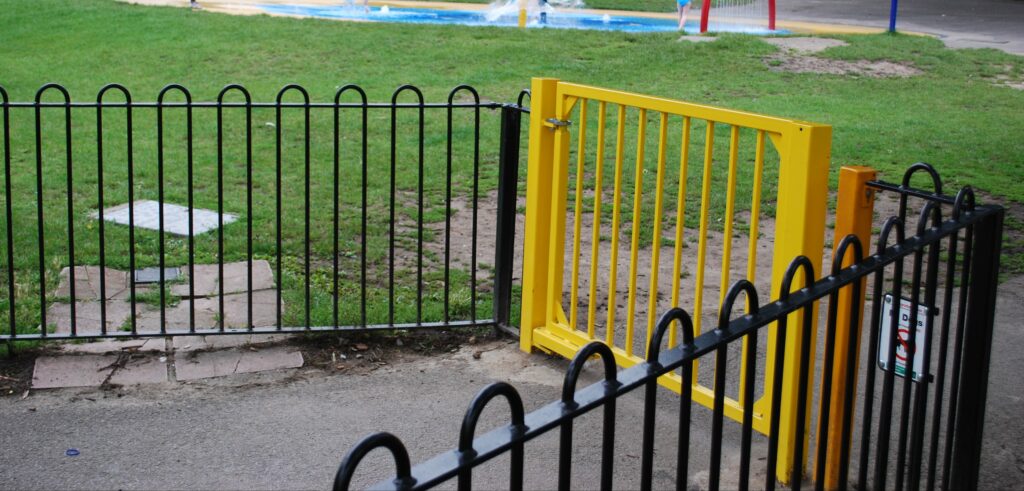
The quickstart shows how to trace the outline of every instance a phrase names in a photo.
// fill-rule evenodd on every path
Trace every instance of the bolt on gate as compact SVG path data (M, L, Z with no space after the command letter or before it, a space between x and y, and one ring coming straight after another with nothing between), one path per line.
M790 259L806 255L814 265L821 264L827 199L831 127L569 83L551 79L534 79L532 92L521 336L521 349L553 352L569 358L594 339L602 339L611 347L619 366L628 367L643 361L645 354L633 351L638 329L645 331L642 345L646 348L654 331L656 316L667 308L680 306L692 311L695 334L701 334L705 309L715 313L725 298L733 274L766 288L764 274L758 275L758 258L771 265L770 291L778 291ZM783 412L780 431L787 449L795 445L797 371L776 372L768 365L761 381L741 376L738 397L725 399L725 415L737 421L743 421L746 387L757 383L763 389L754 402L753 428L768 435L774 379L782 377ZM696 364L693 400L710 408L716 391L699 381L700 364ZM671 267L662 272L661 248L666 223L674 226ZM779 348L794 358L801 340L798 333L781 348L770 331L766 347L769 360ZM683 284L684 248L695 233L697 245L694 264L688 266L693 279ZM736 228L740 199L749 204L747 230ZM761 216L767 214L775 220L768 239L761 239ZM702 156L702 175L689 174L691 152ZM628 256L620 253L623 223L630 223ZM679 393L680 377L668 374L660 383ZM569 173L574 164L574 207L568 208ZM733 252L734 235L746 234L746 251ZM629 263L625 292L619 286L621 262ZM705 299L717 268L718 298ZM728 129L727 146L716 143L717 129ZM780 476L794 465L785 456L779 462ZM774 191L773 211L762 203L768 191ZM656 139L648 139L648 125L656 125ZM715 248L720 262L713 265L708 253ZM641 266L641 242L650 263ZM606 321L597 312L603 299L606 306ZM663 290L671 292L669 303L659 297ZM625 316L616 310L625 296ZM647 152L648 144L657 149L653 160ZM668 342L673 347L678 341L672 330ZM666 215L666 208L674 206L674 220ZM581 257L589 261L589 272L580 265ZM647 286L638 282L642 274L648 275ZM585 239L590 241L589 252L580 246ZM581 288L581 277L587 278L588 289ZM622 196L631 197L632 206L623 203ZM635 126L628 125L626 117L636 118ZM611 209L601 200L610 195ZM744 343L744 352L758 349ZM764 244L772 239L774 243L769 251ZM658 275L671 274L669 283ZM645 180L654 177L653 190ZM565 226L571 212L572 228ZM579 309L585 295L586 311ZM596 104L596 123L591 114Z

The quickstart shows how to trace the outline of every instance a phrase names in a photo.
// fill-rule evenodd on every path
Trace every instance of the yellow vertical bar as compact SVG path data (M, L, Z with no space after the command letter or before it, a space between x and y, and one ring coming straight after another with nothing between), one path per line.
M728 173L726 189L726 206L724 218L723 241L723 251L720 274L720 285L719 306L724 300L726 293L729 288L733 234L733 225L735 206L737 173L738 165L739 127L732 124L730 134ZM738 401L742 405L745 401L744 392L747 381L745 375L746 356L741 358L741 364ZM747 348L747 342L745 337L742 343L744 354Z
M748 236L748 260L747 279L752 283L756 283L757 253L757 248L759 236L759 222L761 202L761 190L763 177L765 139L765 132L761 130L757 132L755 152L755 160L749 229Z
M679 178L677 197L676 224L674 251L672 292L671 303L673 307L679 307L679 301L683 243L684 237L687 173L691 125L690 117L686 116L683 120L683 126L682 130ZM675 346L677 342L675 328L669 331L669 346Z
M730 276L733 224L736 189L736 178L738 163L739 126L731 126L730 138L728 171L726 197L726 206L724 218L723 245L723 252L720 276L720 286L719 305L723 302L729 286Z
M624 156L625 106L619 105L617 119L617 133L613 203L612 234L610 255L609 290L607 302L608 310L608 320L606 332L606 344L613 346L615 329L616 292L618 258L622 173L622 168Z
M748 234L747 280L754 284L756 280L757 249L763 164L764 140L764 131L758 131L755 146L755 162L753 180L753 186L751 206L751 216ZM742 405L745 401L745 393L746 383L754 383L745 379L746 370L747 350L758 348L749 346L748 339L744 338L742 342L741 365L739 391L739 401ZM770 391L766 386L765 393L770 398Z
M660 121L655 195L654 228L652 243L652 261L648 294L649 298L647 319L645 348L649 347L654 328L655 319L657 315L658 281L662 226L662 215L667 136L668 117L667 113L661 113Z
M580 100L579 127L577 154L577 164L574 211L573 249L572 258L569 326L574 330L577 325L579 277L579 259L580 253L582 204L586 145L587 113L587 100Z
M568 177L570 141L569 125L550 123L555 136L554 143L554 169L551 175L552 211L549 234L551 238L548 256L548 279L546 320L552 323L567 322L562 305L564 262L565 234L568 187ZM574 98L556 96L555 121L563 121L567 119L575 101Z
M544 121L555 116L557 79L533 78L531 89L531 109L529 133L525 224L520 337L520 349L531 353L533 346L533 331L546 325L547 282L550 246L550 223L552 216L551 199L552 195L551 178L554 167L554 133L544 126Z
M698 253L695 282L695 303L693 307L694 334L699 335L702 331L702 312L705 260L706 256L708 216L710 209L711 176L713 159L714 129L714 121L707 121L703 175L700 216L699 225ZM692 378L697 379L696 372Z
M832 130L830 126L801 123L794 123L791 129L787 130L778 143L781 158L777 195L777 208L774 234L775 244L773 253L772 296L778 294L787 267L795 256L804 255L816 266L816 274L821 271L828 189L828 178ZM779 438L780 451L776 471L777 479L787 484L793 471L803 473L807 452L803 462L793 462L793 451L797 444L807 447L807 431L802 442L795 441L797 425L808 426L810 411L806 420L797 422L796 417L799 377L798 363L803 330L802 313L793 313L789 319L785 351L786 363L783 373ZM817 316L816 305L812 309L809 344L814 354L815 325ZM771 329L768 340L768 360L773 360L775 355L775 330ZM774 364L768 363L766 367L766 385L773 383ZM808 362L809 373L814 373L814 356ZM813 391L808 390L808 400Z
M624 349L628 354L633 355L636 297L636 280L642 205L642 190L644 166L644 154L646 134L646 109L640 109L636 156L634 193L631 235L631 243L627 311L627 329Z
M847 373L851 370L856 385L860 339L860 326L850 326L850 311L855 308L859 311L858 319L863 319L864 297L855 305L853 301L851 287L839 291L837 309L838 314L835 332L835 353L828 433L829 438L825 463L825 490L839 489L839 474L842 424L844 417ZM833 257L840 242L849 234L857 235L866 252L870 250L874 195L873 190L867 186L868 181L876 179L876 170L867 167L850 166L840 168L834 236ZM855 357L851 360L847 359L851 329L855 332L854 349ZM842 264L846 268L853 263L852 254L847 254ZM866 278L861 280L860 291L865 292ZM819 428L817 435L821 435L823 431ZM819 406L819 415L824 408Z
M595 167L594 202L591 253L591 265L589 282L588 319L588 337L592 340L595 336L595 328L597 284L597 275L599 259L598 255L600 243L602 187L605 138L606 110L606 102L602 101L599 104L598 129L597 146Z

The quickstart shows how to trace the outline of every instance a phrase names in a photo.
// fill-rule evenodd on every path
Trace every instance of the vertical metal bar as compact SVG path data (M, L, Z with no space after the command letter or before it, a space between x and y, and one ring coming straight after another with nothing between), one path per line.
M339 258L340 252L339 245L340 223L339 217L340 211L339 195L340 191L340 130L339 126L340 108L340 93L336 96L333 108L333 136L332 140L333 152L333 207L332 211L333 221L332 239L333 247L332 262L333 266L332 285L333 289L332 308L332 319L334 328L339 329L339 301L341 294L339 287Z
M924 304L930 312L925 319L925 335L924 346L919 351L924 358L922 364L921 383L917 385L913 407L913 426L911 430L910 453L910 465L908 483L910 489L917 490L920 486L921 468L923 460L925 420L928 391L928 387L930 380L930 363L935 313L931 310L935 309L938 284L939 250L939 242L929 246L925 284L925 295ZM932 225L937 226L941 222L936 219ZM916 326L912 326L912 332L916 332ZM941 350L946 350L944 345Z
M846 367L845 388L843 411L840 416L842 428L840 439L839 470L839 487L845 489L848 482L849 462L854 404L857 383L855 366L859 347L859 329L851 329L847 343L846 362L851 365ZM850 285L852 292L851 304L855 306L849 310L850 326L861 326L861 312L859 306L863 306L863 282L858 281ZM870 420L866 423L870 426ZM861 258L857 257L858 263Z
M281 231L282 221L282 107L281 93L279 93L275 110L275 152L276 156L275 177L275 222L276 246L275 250L276 262L276 275L277 281L275 309L276 315L276 330L282 330L282 289L283 285L282 256L282 235Z
M955 278L959 231L949 235L947 251L946 272L944 281L945 289L943 303L941 310L942 320L939 345L939 354L933 410L931 435L929 447L929 457L927 474L926 489L935 489L938 448L938 443L941 426L946 367L949 344L949 329L952 318L951 314L953 291L955 287Z
M595 336L597 299L597 280L599 259L601 221L601 209L603 194L603 178L606 119L606 101L599 101L597 145L595 160L594 183L594 204L591 237L590 266L587 328L588 338L593 339Z
M495 253L494 320L500 326L508 326L511 318L511 306L512 284L514 273L515 238L520 140L521 134L521 110L515 107L503 106L502 112L501 139L499 153L498 202Z
M907 340L907 354L901 399L898 440L897 444L895 488L903 489L908 472L907 461L908 440L911 424L911 393L921 389L914 389L915 383L913 379L915 361L918 349L916 345L916 328L919 316L918 312L920 304L919 296L922 283L924 252L922 248L916 250L914 255L911 288L911 301L908 327L910 331ZM894 297L894 310L901 310L901 300ZM893 329L898 331L899 324L894 322ZM927 220L927 215L922 214L920 220ZM925 380L926 374L919 374Z
M730 131L730 136L728 164L728 172L726 190L726 206L724 219L722 264L720 270L720 288L719 303L723 301L730 286L730 274L732 247L733 220L735 207L736 183L736 178L738 163L739 127L731 124ZM743 393L742 386L747 382L742 377L740 381L741 389L739 393ZM744 353L746 350L746 344L744 344Z
M955 489L975 489L978 484L982 445L992 338L995 316L996 296L999 278L999 260L1001 247L1004 212L1000 207L997 212L981 220L976 226L971 280L968 287L967 324L972 327L966 331L963 343L962 390L958 395L958 410L954 438L954 451L950 486Z
M885 489L885 484L887 477L887 468L889 457L889 446L891 427L893 395L895 378L895 360L899 320L900 303L903 279L903 258L895 262L892 280L893 289L892 296L894 304L890 318L891 326L889 338L889 351L886 356L886 371L883 378L882 397L880 404L880 420L878 445L876 450L874 484L874 489ZM898 243L903 243L902 221L900 225Z
M219 319L217 323L219 331L224 332L226 321L224 299L224 260L223 185L223 100L219 99L216 106L217 128L217 199L218 220L217 241L218 275L218 307Z
M614 346L616 300L617 292L618 255L619 243L619 229L621 209L621 198L622 172L625 141L624 143L625 117L626 107L620 104L617 115L617 127L613 205L612 229L608 297L607 301L608 319L606 330L606 344Z
M77 297L76 293L75 266L74 207L73 176L72 139L70 97L65 97L65 147L66 169L67 213L68 246L71 300L70 305L72 335L77 333L76 325L77 321L76 309ZM105 335L105 325L101 324L101 332Z
M43 338L47 337L48 326L46 320L46 280L44 241L43 171L41 125L40 93L37 93L35 108L35 131L36 153L36 194L37 222L38 268L40 291L39 299L40 305L40 324L41 334ZM74 308L75 302L71 302L72 335L75 335L74 314ZM73 278L74 268L69 269ZM75 281L71 281L72 288Z
M971 277L971 266L973 262L974 236L974 226L968 226L965 231L964 248L960 279L960 288L958 299L956 330L954 336L953 359L951 370L951 380L945 442L944 441L943 477L939 488L945 490L950 489L949 482L951 475L951 467L959 391L961 375L962 347L966 325L966 315L968 295L968 290L967 286Z
M361 159L361 182L362 192L361 237L361 302L360 309L361 325L367 326L367 236L368 192L368 129L367 125L368 119L368 105L365 93L359 88L362 98L362 107Z
M748 257L747 280L756 283L757 253L757 247L759 235L759 226L762 192L765 140L765 134L764 130L759 130L756 137L755 150L755 163L753 173L753 180L748 238Z
M726 383L728 348L726 343L722 343L716 351L716 368L714 378L714 387L711 443L708 490L713 491L718 491L720 483L724 406Z
M560 491L569 491L571 483L572 459L573 419L569 418L565 418L559 428L559 450L558 465L557 488Z
M780 424L782 381L783 377L777 376L772 379L771 404L768 438L768 445L766 461L765 487L766 491L774 491L776 484L776 477L772 470L776 467L778 456L779 441L778 430ZM776 341L779 346L785 346L786 338L786 325L788 316L782 316L776 323ZM785 350L776 350L774 364L774 374L782 374L785 366Z
M187 169L188 189L187 193L188 209L188 257L189 279L189 332L195 332L195 271L194 267L195 259L194 206L193 129L191 97L187 97L186 105L187 149Z
M169 88L165 87L158 98L157 113L157 133L158 201L158 226L159 256L158 260L160 289L160 334L166 334L166 297L165 274L165 244L164 215L164 155L163 132L163 96Z
M575 330L578 320L578 310L579 266L581 235L581 222L583 202L583 185L586 156L587 112L588 102L585 98L578 102L580 107L579 118L579 129L577 155L577 169L575 181L575 196L573 226L573 246L571 258L572 266L571 274L569 327Z
M692 403L693 375L693 363L687 362L682 365L680 405L676 470L676 491L683 491L687 489L690 436L690 426Z
M470 290L471 300L471 319L475 321L478 319L477 310L477 302L478 290L477 285L478 263L478 239L479 191L480 169L479 146L480 118L479 105L474 110L474 154L473 169L474 173L473 184L472 232L471 249L472 253L471 262ZM422 125L421 127L421 160L422 158ZM422 117L422 96L421 98L421 119Z
M640 109L638 117L638 129L633 200L629 278L626 327L625 350L628 354L633 355L636 297L637 291L636 282L641 220L644 164L645 160L645 154L647 113L645 109Z
M0 86L0 95L3 99L3 142L4 160L5 194L6 242L6 250L7 268L9 331L12 340L17 337L15 291L13 240L13 225L11 174L9 101L7 91ZM12 348L13 344L8 344L9 353Z
M858 474L858 483L867 484L868 466L870 458L871 436L876 370L872 368L866 369L865 394L862 421L862 435L861 440L860 463ZM884 296L884 269L875 274L872 302L872 317L869 331L868 366L871 367L871 359L877 356L878 350L880 321L881 317L882 300ZM885 244L880 242L879 251L884 250Z
M252 217L253 213L252 198L252 183L253 179L252 158L252 116L251 99L249 93L243 90L246 99L245 103L246 113L246 205L247 239L246 243L247 273L247 320L246 325L248 330L253 330L253 250L252 244L253 236ZM279 275L275 280L279 283L283 280Z
M813 303L803 308L803 321L801 325L803 331L800 337L800 343L798 393L796 416L796 424L793 466L793 474L790 478L790 486L793 491L799 491L802 485L803 477L803 466L806 437L809 383L811 356L811 330L813 326L813 318L814 314Z
M826 329L825 352L823 366L820 401L821 406L818 424L818 435L817 452L815 462L815 489L824 489L825 479L825 471L826 451L828 447L828 432L831 406L833 362L834 358L835 334L838 294L834 293L829 298L828 323Z
M705 263L707 248L707 240L708 218L710 209L711 189L711 175L712 171L715 122L708 120L706 130L702 181L701 204L699 225L698 252L694 292L693 321L696 335L701 334L703 303L703 295Z
M444 255L444 281L443 318L446 323L450 320L450 272L451 228L452 178L452 170L453 152L452 148L453 138L453 101L451 95L447 107L447 136L446 159L445 204L445 232ZM502 132L505 131L503 118ZM503 149L505 143L502 139Z
M106 321L107 317L106 306L106 280L105 228L104 211L105 203L103 189L104 165L102 110L102 100L97 100L97 132L96 136L97 148L97 198L98 204L97 208L98 218L98 237L100 276L100 328L102 334L106 334Z
M397 97L400 91L396 91L393 95L391 109L390 171L389 208L389 236L388 283L388 324L394 324L395 298L394 278L395 260L395 206L397 153L396 155L397 135Z
M650 339L653 333L658 300L658 275L660 268L660 254L662 229L663 201L667 145L668 113L661 113L660 119L655 194L654 226L651 250L652 260L648 293L648 305L645 347L650 345Z
M688 159L690 148L691 118L684 115L681 139L681 145L675 226L673 268L671 302L671 307L679 307L680 283L682 272L682 251L684 243L686 192L688 173ZM670 330L669 335L669 346L676 346L676 340L675 330Z
M311 317L311 252L310 223L311 205L310 201L311 183L310 133L310 107L308 98L306 98L304 108L304 213L304 236L305 240L304 247L305 259L304 263L305 309L305 329L309 330L312 326Z
M421 97L419 110L418 135L418 203L417 226L417 292L423 292L423 233L424 227L423 223L424 207L424 110L423 101ZM416 295L416 323L422 323L422 295ZM472 277L475 278L476 271L474 267ZM475 237L475 218L474 220L474 241ZM475 246L473 252L475 265ZM474 217L476 212L474 200Z
M126 146L128 199L129 221L128 230L129 252L129 270L128 279L130 287L131 321L131 332L133 336L137 334L137 309L135 271L136 267L136 251L134 225L134 166L133 143L133 129L131 96L127 89L122 88L126 101Z
M754 395L754 379L756 375L757 351L757 331L753 331L744 338L744 346L754 347L745 351L744 359L743 376L742 380L748 381L743 387L743 411L741 441L741 450L739 484L739 490L749 490L752 435Z
M641 459L641 476L640 489L643 491L650 491L652 488L653 474L653 461L655 438L654 432L655 430L657 382L657 378L651 377L645 385L642 436ZM648 362L649 374L655 369Z

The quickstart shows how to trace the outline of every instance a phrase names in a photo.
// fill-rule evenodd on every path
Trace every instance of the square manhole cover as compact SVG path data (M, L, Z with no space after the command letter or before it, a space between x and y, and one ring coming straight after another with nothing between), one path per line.
M160 267L152 267L135 270L134 273L134 280L136 284L155 283L160 283ZM175 267L173 268L164 268L164 281L169 282L177 280L181 275L179 268Z

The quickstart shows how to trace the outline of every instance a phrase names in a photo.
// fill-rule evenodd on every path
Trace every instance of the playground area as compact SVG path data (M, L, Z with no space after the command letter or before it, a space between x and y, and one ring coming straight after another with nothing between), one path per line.
M770 487L792 483L794 462L806 459L805 482L974 483L986 489L1020 485L1019 333L1014 330L1024 269L1020 119L1024 66L1020 57L996 50L953 50L931 36L871 34L878 27L821 23L790 36L506 28L333 21L235 2L204 2L194 11L183 2L52 1L30 9L15 1L6 4L17 55L0 55L15 70L1 82L4 112L5 206L1 335L12 353L0 365L3 409L16 415L0 480L23 487L325 487L362 436L388 430L404 443L420 485L444 475L482 487L538 487L576 487ZM602 395L600 362L587 364L573 393L566 370L593 339L607 342L619 370L619 387ZM512 426L503 400L483 412L476 441L457 425L474 393L493 382L490 394L509 397ZM790 258L808 256L819 284L776 301ZM376 450L358 466L354 486L366 486L397 472L391 456ZM830 258L845 233L857 234L868 258L844 270ZM918 339L879 324L897 318L892 296L932 334ZM615 451L607 454L601 406L617 400ZM39 49L38 33L59 28L77 48ZM843 359L858 358L860 382L849 386ZM399 488L410 483L393 440L383 440L396 455ZM663 316L675 305L686 309L666 331ZM370 2L371 12L395 12L405 5ZM915 343L924 343L924 369L914 362ZM851 346L841 325L864 331ZM669 19L676 14L593 13ZM795 387L806 387L809 404L801 410ZM531 438L522 463L516 438ZM809 356L799 354L800 343L816 337ZM846 169L862 169L854 192ZM567 455L565 425L576 426ZM516 424L517 396L528 415ZM793 318L786 336L774 322Z

